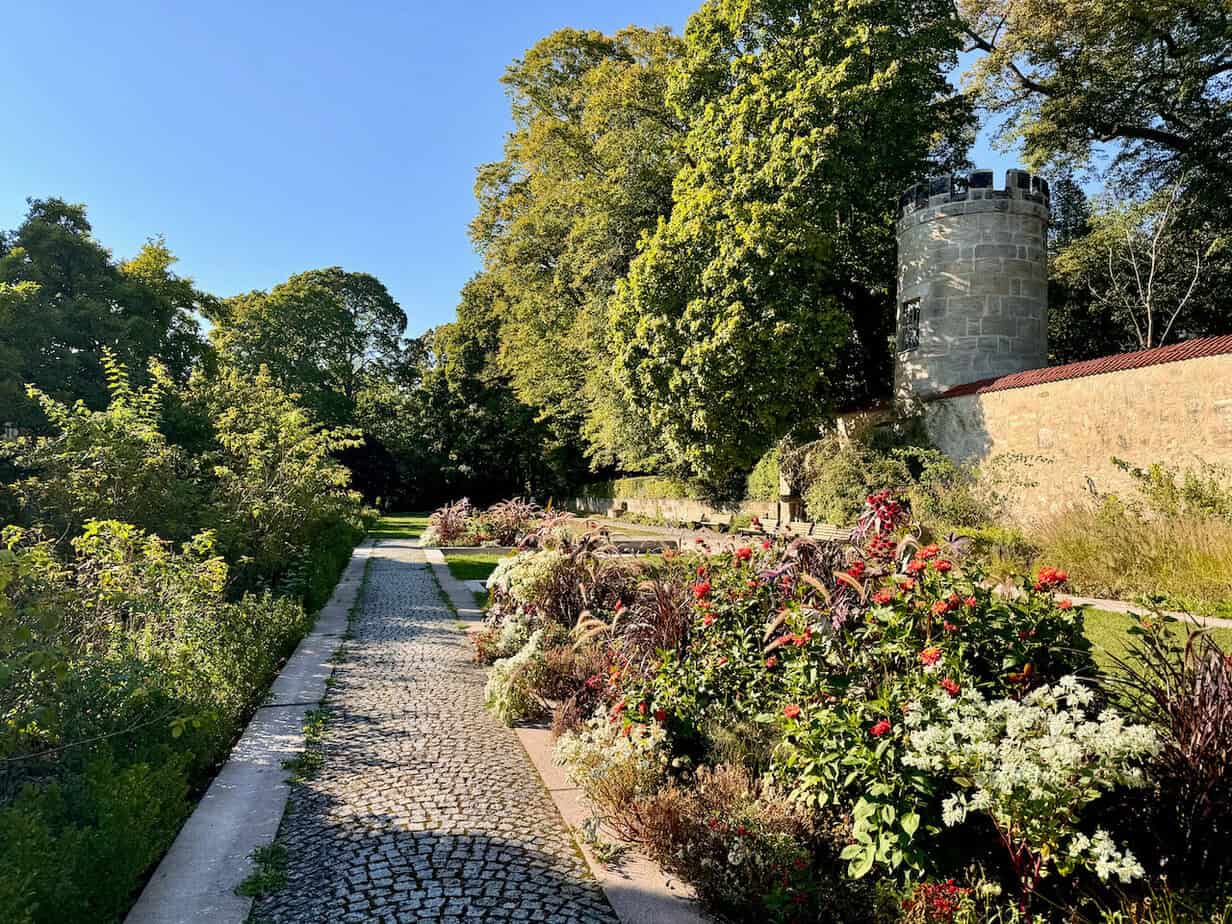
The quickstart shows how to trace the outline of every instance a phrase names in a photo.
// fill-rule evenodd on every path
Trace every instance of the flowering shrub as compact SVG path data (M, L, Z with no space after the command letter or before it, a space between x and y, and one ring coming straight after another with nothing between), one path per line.
M955 698L943 693L925 697L909 708L904 721L911 730L903 764L953 781L959 788L945 798L943 820L948 826L962 822L970 811L989 815L1008 853L1020 886L1023 907L1051 864L1065 874L1078 865L1090 866L1102 880L1114 875L1125 883L1144 874L1135 857L1118 849L1107 832L1100 830L1090 837L1078 830L1078 814L1083 806L1117 786L1142 786L1145 780L1140 764L1158 750L1156 735L1146 726L1128 724L1110 709L1091 719L1094 691L1073 677L1066 677L1054 686L1034 689L1020 700L1007 698L989 701L972 689Z
M621 835L633 839L637 837L639 822L636 815L639 799L656 793L665 780L669 761L666 734L661 723L648 723L636 729L619 723L617 714L596 713L579 731L567 733L558 739L555 751L555 761L566 767L570 778L581 790L603 819Z
M544 711L544 704L537 694L538 681L544 666L544 629L536 629L516 654L496 661L490 671L485 690L485 705L497 719L508 725L539 715Z

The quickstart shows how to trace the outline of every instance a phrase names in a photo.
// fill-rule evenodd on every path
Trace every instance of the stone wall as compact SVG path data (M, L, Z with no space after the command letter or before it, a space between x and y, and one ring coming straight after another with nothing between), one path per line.
M733 515L756 516L766 522L775 522L777 504L773 501L745 501L737 507L724 509L689 499L618 498L576 497L565 501L567 508L577 513L619 517L625 514L634 514L668 522L699 522L704 520L714 522L728 521Z
M934 400L924 406L930 439L951 458L985 460L1012 453L1038 457L1048 461L1010 466L1017 476L1038 482L1038 487L1021 487L1014 491L1014 514L1029 523L1089 497L1089 485L1104 493L1130 489L1130 479L1111 464L1113 455L1142 467L1158 461L1183 469L1201 461L1232 465L1232 352L1090 376Z

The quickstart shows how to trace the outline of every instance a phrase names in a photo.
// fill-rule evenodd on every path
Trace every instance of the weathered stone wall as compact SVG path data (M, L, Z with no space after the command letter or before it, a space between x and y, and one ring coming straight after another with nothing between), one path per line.
M1047 458L1046 463L1012 465L1017 476L1038 482L1038 487L1021 487L1014 492L1014 514L1024 522L1035 521L1089 497L1088 478L1100 492L1129 490L1131 481L1110 463L1113 455L1141 466L1160 461L1183 469L1201 461L1232 465L1232 354L1223 354L1025 387L935 400L925 404L926 424L932 441L952 458L986 460L1008 453Z
M903 198L898 229L898 283L899 313L895 371L895 393L901 397L930 397L958 385L1042 366L1047 363L1047 278L1046 233L1049 214L1049 194L1046 182L1023 171L1009 170L1005 189L993 189L992 171L976 171L964 177L941 177L913 188Z
M734 508L723 509L690 499L619 498L576 497L564 501L567 508L575 512L617 517L623 514L633 514L671 522L728 521L733 515L756 516L767 522L775 522L777 504L773 501L746 501Z

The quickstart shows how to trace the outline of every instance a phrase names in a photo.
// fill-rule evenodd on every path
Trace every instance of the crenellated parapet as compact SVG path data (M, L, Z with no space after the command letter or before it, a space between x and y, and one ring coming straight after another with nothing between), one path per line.
M956 174L934 177L916 184L903 193L899 201L899 218L928 207L964 202L974 202L983 200L1002 201L1015 200L1035 203L1050 209L1050 188L1047 180L1024 170L1011 169L1006 172L1004 188L996 188L994 181L994 172L990 170L978 170L965 174Z

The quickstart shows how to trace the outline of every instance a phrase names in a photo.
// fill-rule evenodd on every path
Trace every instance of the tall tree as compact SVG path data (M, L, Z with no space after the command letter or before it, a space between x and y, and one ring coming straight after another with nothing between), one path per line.
M303 402L324 421L333 425L351 423L358 393L371 378L389 376L402 363L406 317L379 279L366 273L347 272L336 266L297 274L267 292L257 291L225 300L215 311L211 336L223 356L239 368L254 373L264 364L280 387L301 395Z
M1152 189L1186 175L1210 178L1209 193L1227 199L1232 183L1232 164L1227 155L1232 146L1232 11L1226 2L1087 0L957 0L971 46L983 53L973 69L974 87L983 105L1006 118L1005 132L1022 142L1027 161L1037 166L1050 162L1086 163L1108 145L1128 174L1148 179Z
M961 42L946 3L752 0L739 4L708 0L687 24L684 57L673 78L669 99L678 117L689 126L669 220L661 222L632 267L611 314L615 373L630 402L663 438L666 452L681 474L699 477L720 492L733 491L764 451L793 427L816 422L832 404L879 393L888 381L897 199L903 188L930 171L962 164L971 126L969 106L945 80Z
M503 80L510 97L515 126L506 143L504 159L480 168L476 189L480 209L470 231L484 258L484 269L459 311L495 314L500 342L494 357L520 399L537 410L561 452L577 450L584 429L592 436L591 454L602 461L612 456L608 440L620 440L624 431L611 420L620 411L608 399L605 330L611 293L637 252L638 241L670 208L672 182L680 163L679 144L684 124L665 104L668 75L681 50L681 41L664 30L651 31L632 27L612 35L567 29L548 35L508 68Z
M150 241L133 260L118 264L93 235L84 206L53 198L29 200L29 212L19 229L0 235L0 396L0 425L9 419L26 427L45 424L36 403L24 397L26 384L33 384L55 400L70 402L82 399L93 409L107 406L107 386L99 358L107 348L140 379L150 358L159 359L176 378L184 379L204 348L195 319L207 306L209 298L196 290L191 280L176 276L171 269L175 259L161 239Z

